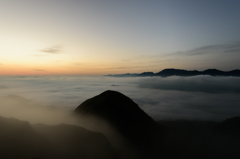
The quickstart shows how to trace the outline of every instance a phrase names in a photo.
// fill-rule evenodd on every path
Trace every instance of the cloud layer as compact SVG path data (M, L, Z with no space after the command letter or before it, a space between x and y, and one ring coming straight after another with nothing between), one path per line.
M9 77L1 78L1 87L7 87L4 91L0 91L0 96L15 95L23 97L41 105L72 110L86 100L107 90L115 90L120 92L131 98L134 101L146 112L156 120L171 119L194 119L220 121L233 116L240 116L240 110L239 106L240 102L239 95L240 85L239 78L231 77L211 77L207 76L185 77L176 77L160 78L162 77L146 78L142 77L138 78L93 77L73 76L49 76L29 77Z
M218 93L224 93L229 92L240 93L240 78L238 77L222 77L202 76L186 77L182 77L172 76L174 77L163 78L159 77L145 78L140 79L138 83L139 87L145 88L149 88L167 90L173 90L184 91L197 92Z

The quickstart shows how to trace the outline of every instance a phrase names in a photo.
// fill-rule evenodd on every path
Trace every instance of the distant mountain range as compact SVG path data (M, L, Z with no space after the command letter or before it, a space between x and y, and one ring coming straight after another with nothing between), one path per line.
M240 70L236 69L237 70L227 71L223 71L215 69L208 69L203 71L193 70L187 71L189 70L178 69L168 68L170 69L165 69L157 73L151 72L136 73L116 74L110 74L105 76L120 77L138 77L155 76L167 77L172 76L193 76L202 75L219 76L235 76L240 77Z

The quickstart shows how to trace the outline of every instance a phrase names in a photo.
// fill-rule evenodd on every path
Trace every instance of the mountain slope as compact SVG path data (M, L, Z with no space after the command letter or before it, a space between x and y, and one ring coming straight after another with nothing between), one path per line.
M55 158L60 159L78 158L85 159L110 159L114 158L118 159L119 157L115 150L111 146L109 142L106 137L99 133L92 132L83 128L79 126L67 125L64 124L60 125L51 126L39 124L35 125L31 125L27 122L18 120L17 119L0 117L0 158L15 159L51 159Z
M80 106L76 108L74 112L78 114L85 115L94 115L110 122L113 126L127 137L134 140L138 140L141 137L147 135L153 131L153 130L156 125L156 124L150 116L149 116L139 108L137 104L133 102L130 98L118 92L108 90L92 98L87 100L80 105Z

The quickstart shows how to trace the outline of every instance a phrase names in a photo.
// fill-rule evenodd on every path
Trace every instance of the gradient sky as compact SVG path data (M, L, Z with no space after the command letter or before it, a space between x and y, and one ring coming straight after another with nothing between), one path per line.
M195 69L202 70L210 68L214 68L227 71L240 68L240 0L149 0L145 1L141 0L87 0L0 0L0 75L98 75L124 73L138 73L146 71L150 71L157 72L166 68L175 68L192 70Z

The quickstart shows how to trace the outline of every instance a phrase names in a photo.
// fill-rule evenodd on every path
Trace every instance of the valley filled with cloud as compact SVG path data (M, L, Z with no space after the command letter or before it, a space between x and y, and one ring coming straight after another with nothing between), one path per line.
M70 111L74 109L84 101L106 90L113 90L118 91L126 95L139 105L139 107L156 120L175 119L208 120L213 121L221 121L231 117L240 115L239 106L240 101L239 97L240 89L240 78L236 77L218 77L206 76L184 77L178 77L176 76L164 78L160 77L141 77L121 78L102 76L30 76L14 76L10 77L1 77L0 95L2 100L8 96L19 96L31 101L38 105L39 107L69 110ZM2 110L0 116L7 116ZM13 113L11 117L15 117Z

